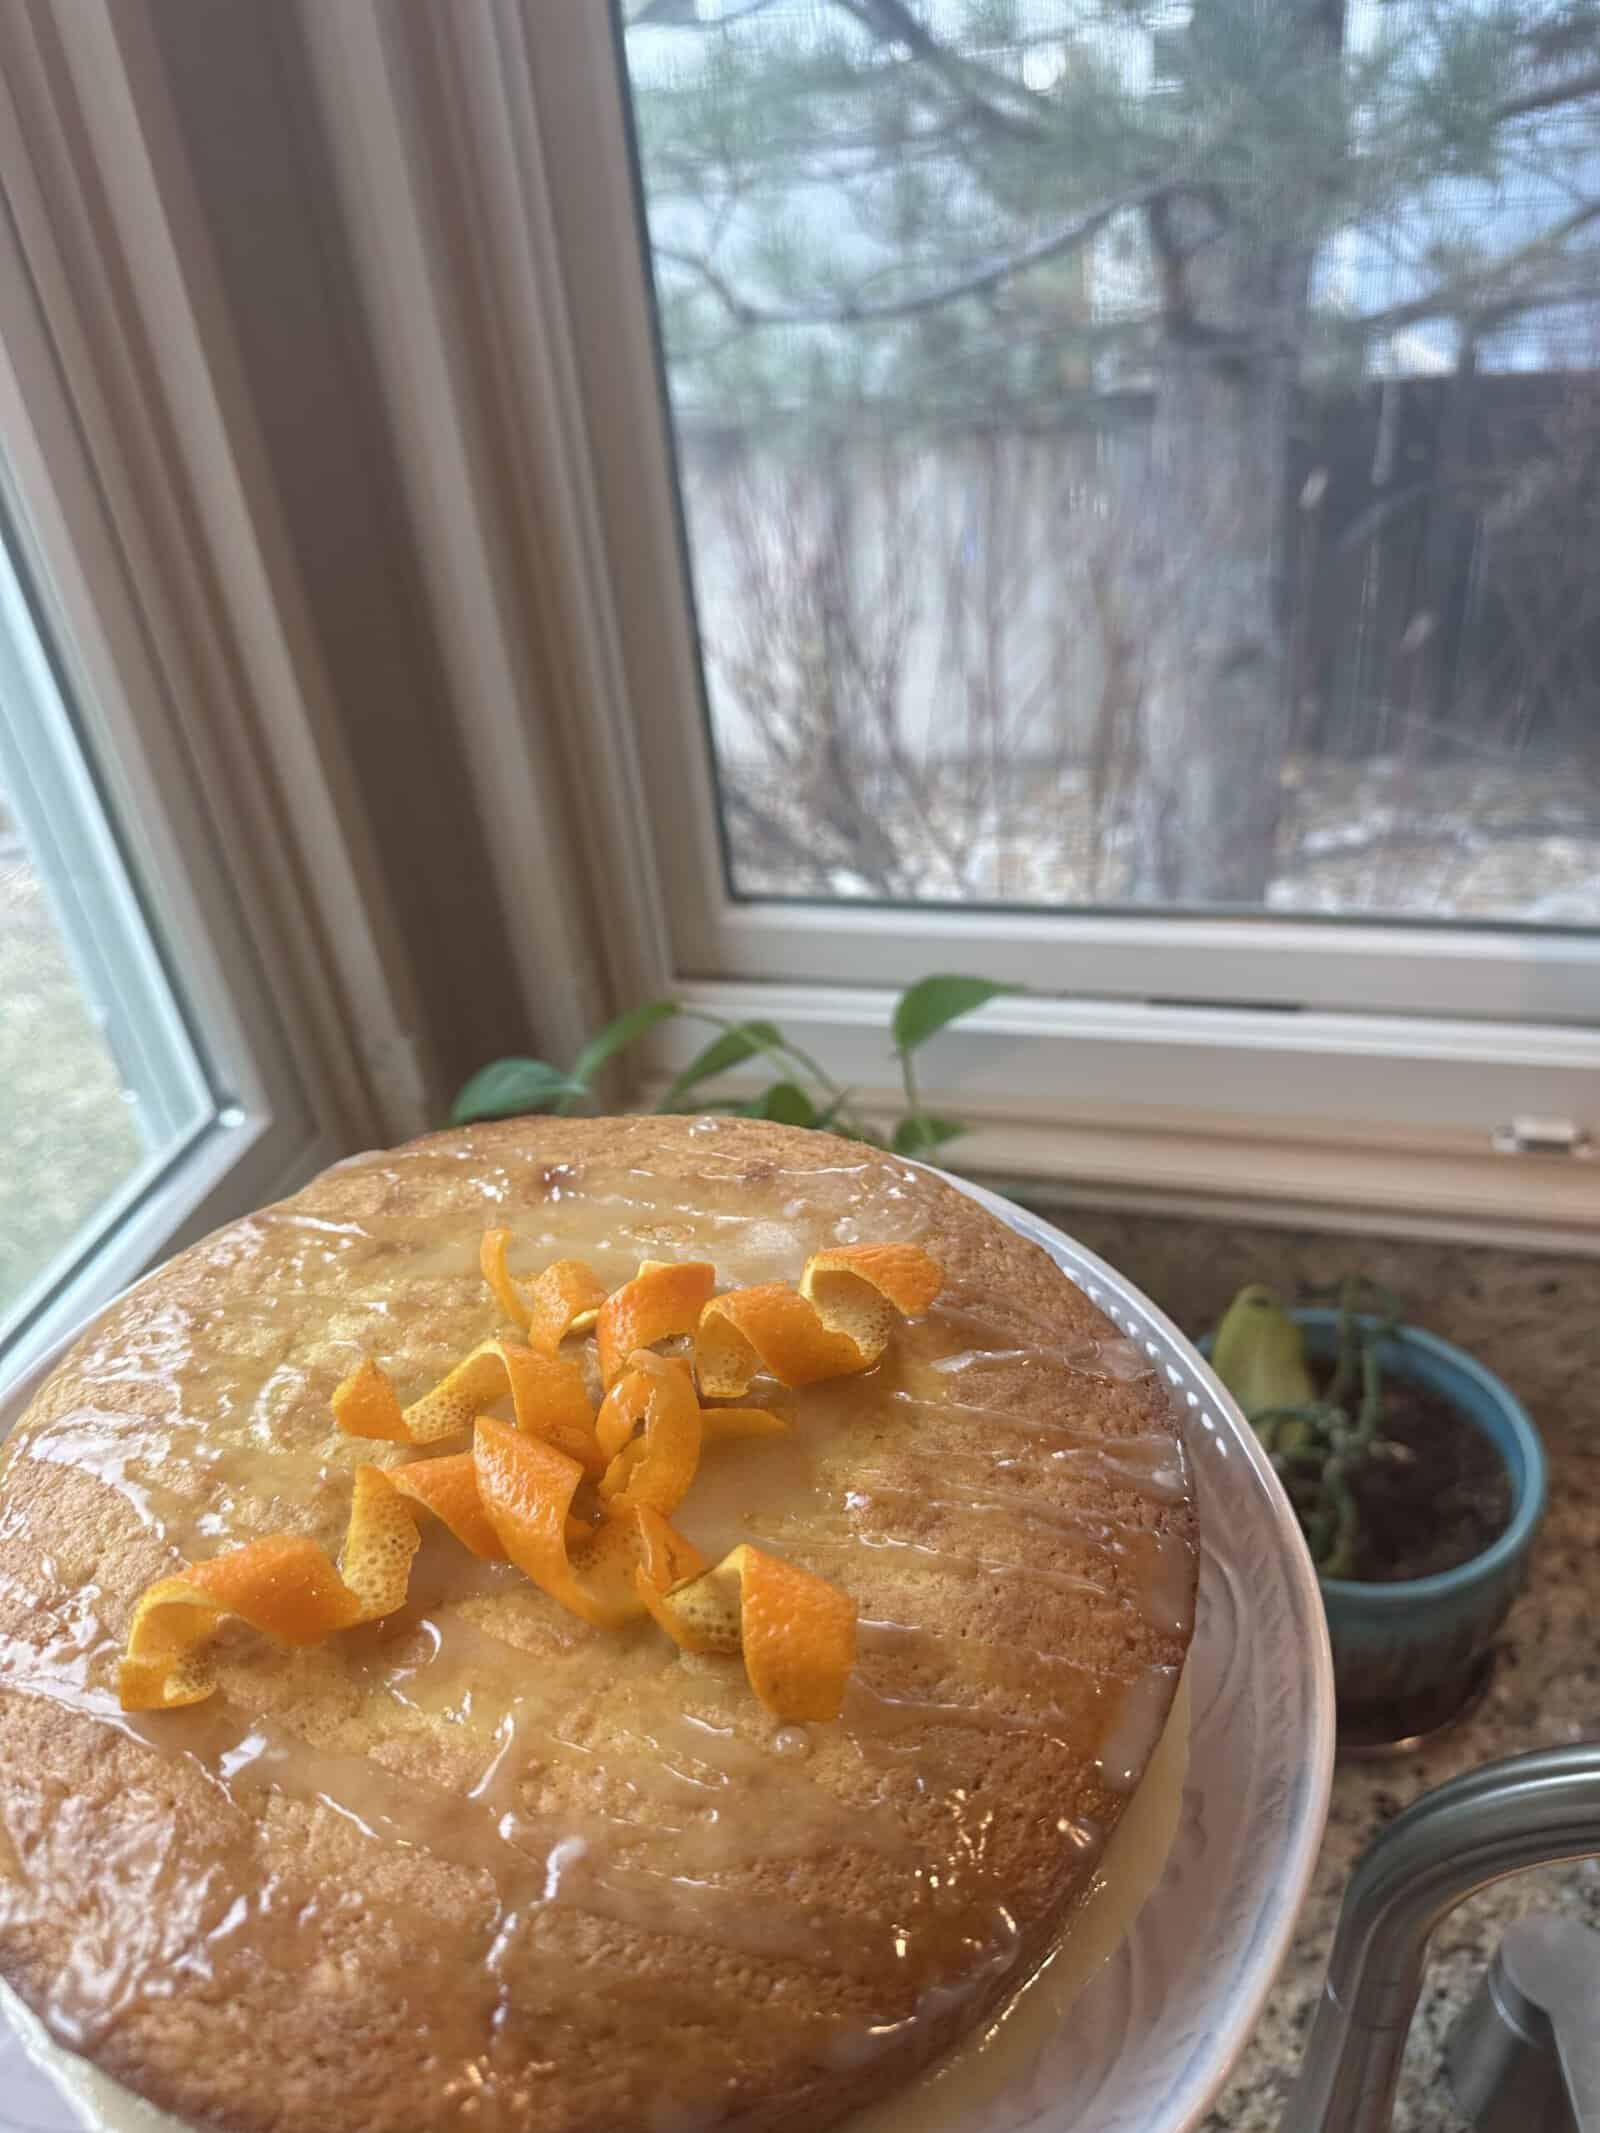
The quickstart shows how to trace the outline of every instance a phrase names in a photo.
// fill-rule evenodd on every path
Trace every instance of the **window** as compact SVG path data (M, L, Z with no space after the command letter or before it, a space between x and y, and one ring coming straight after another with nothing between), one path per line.
M728 894L1035 908L1196 908L1590 927L1600 921L1600 649L1590 563L1600 485L1600 91L1563 65L1546 11L1352 5L1342 31L1286 0L1272 37L1230 0L1107 13L1070 1L729 4L627 8L625 55L693 580Z
M0 363L0 433L26 464L4 487L6 541L0 545L0 1226L0 1383L10 1383L155 1258L299 1181L335 1151L315 1125L288 1049L273 1037L258 969L203 819L192 810L184 765L168 751L156 699L145 699L146 723L133 724L130 699L152 685L114 575L98 574L93 593L79 571L97 557L94 515L76 516L81 545L63 539L62 496L48 476L32 419L52 413L42 391L23 409L16 371ZM106 662L107 631L118 632L119 662ZM71 479L71 455L58 453L52 471ZM3 353L27 356L19 330Z
M0 1000L0 1343L22 1326L131 1205L194 1144L223 1108L204 1075L111 832L10 554L0 546Z
M1283 4L1273 37L1228 0L1105 15L1070 0L917 7L772 0L767 6L635 7L624 41L697 609L729 893L1048 908L1165 906L1588 926L1600 923L1600 647L1591 564L1600 471L1599 92L1541 64L1544 12L1353 5L1339 46L1320 12Z
M307 21L400 427L430 441L432 481L458 455L478 525L516 524L562 633L570 796L604 952L724 1014L773 1014L869 1092L889 1084L884 1008L899 984L930 969L975 969L1023 987L941 1043L939 1105L980 1122L972 1166L1060 1176L1095 1192L1386 1217L1589 1241L1600 1054L1600 828L1592 722L1600 660L1587 581L1600 429L1600 100L1590 31L1545 2L1250 7L1220 0L629 0L597 8L435 12L426 35L390 33L370 5ZM381 209L403 171L418 192L403 248ZM450 440L424 368L453 382Z

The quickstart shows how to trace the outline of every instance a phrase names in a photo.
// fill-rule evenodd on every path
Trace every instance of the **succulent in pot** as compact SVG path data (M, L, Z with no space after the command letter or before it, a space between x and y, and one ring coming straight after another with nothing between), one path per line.
M1413 1740L1448 1723L1471 1698L1497 1632L1521 1584L1545 1497L1545 1459L1536 1429L1510 1390L1466 1352L1402 1320L1396 1300L1361 1277L1344 1282L1336 1308L1286 1309L1269 1288L1242 1289L1206 1346L1215 1369L1257 1432L1291 1499L1318 1573L1332 1641L1342 1746L1359 1749Z

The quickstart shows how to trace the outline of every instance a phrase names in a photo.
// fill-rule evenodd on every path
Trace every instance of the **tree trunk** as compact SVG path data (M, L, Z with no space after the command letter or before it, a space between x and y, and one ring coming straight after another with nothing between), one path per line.
M1143 757L1136 804L1132 895L1142 902L1260 905L1273 875L1292 712L1288 628L1290 438L1307 324L1312 243L1271 224L1272 203L1253 221L1235 196L1210 186L1156 201L1147 220L1163 297L1163 327L1142 518L1148 603ZM1299 2L1299 38L1308 64L1338 53L1339 24L1329 7ZM1243 32L1253 0L1201 0L1213 9L1226 6Z
M1198 903L1263 901L1273 868L1290 713L1283 584L1290 393L1280 365L1241 360L1230 369L1200 351L1174 350L1167 359L1157 396L1147 507L1152 530L1143 757L1137 791L1134 895L1141 900Z

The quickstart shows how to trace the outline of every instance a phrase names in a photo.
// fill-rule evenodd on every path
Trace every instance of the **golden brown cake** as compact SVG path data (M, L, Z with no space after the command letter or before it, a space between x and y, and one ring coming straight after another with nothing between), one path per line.
M107 1313L40 1391L0 1465L0 1968L62 2040L185 2121L234 2133L674 2133L696 2127L819 2129L903 2080L1018 1983L1080 1893L1160 1733L1190 1634L1197 1534L1175 1424L1159 1377L1040 1252L927 1171L829 1136L739 1120L523 1120L438 1136L337 1166L296 1196L189 1249ZM303 1533L338 1551L357 1467L411 1456L339 1433L330 1396L367 1357L411 1400L504 1323L477 1268L484 1228L508 1226L517 1275L577 1256L615 1288L644 1260L712 1260L721 1287L797 1278L810 1253L835 1244L911 1240L940 1264L945 1288L925 1316L898 1326L877 1368L794 1391L756 1389L794 1425L781 1436L716 1446L673 1521L713 1559L742 1539L842 1586L860 1609L858 1656L837 1722L783 1725L756 1701L737 1658L684 1655L649 1621L616 1633L589 1628L506 1563L476 1562L439 1526L426 1533L399 1613L299 1650L232 1623L213 1647L217 1694L189 1709L123 1712L114 1684L134 1602L153 1579L267 1533Z

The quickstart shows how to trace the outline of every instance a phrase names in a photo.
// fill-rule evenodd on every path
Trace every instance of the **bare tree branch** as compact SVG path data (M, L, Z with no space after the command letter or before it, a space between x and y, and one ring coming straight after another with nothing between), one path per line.
M1518 117L1556 108L1600 93L1600 66L1557 80L1502 101L1489 113L1493 122L1502 123Z
M1053 108L1048 99L980 64L949 51L920 23L903 0L835 0L835 4L879 39L900 44L927 67L958 100L971 119L985 131L1017 141L1038 141L1048 136ZM1005 108L998 98L1022 105L1027 114Z
M1600 218L1600 201L1589 201L1481 274L1455 278L1414 299L1375 312L1336 321L1339 332L1367 336L1391 332L1439 317L1468 319L1481 324L1495 324L1524 311L1568 300L1570 292L1564 283L1554 288L1538 281L1508 288L1503 283L1525 267L1534 267L1566 239ZM1552 266L1569 263L1558 258L1549 260Z
M984 131L1014 140L1033 141L1044 138L1052 107L1048 98L986 66L949 50L934 37L901 0L833 0L836 6L878 41L900 45L953 95L969 119ZM643 25L690 29L705 35L766 10L774 0L745 0L711 21L698 18L691 0L650 0L630 18L630 27Z
M643 4L628 14L628 28L639 26L666 27L712 33L746 18L765 13L776 0L744 0L744 4L730 7L716 18L700 18L693 0L643 0Z
M761 160L762 189L770 191L808 183L847 182L880 174L884 165L884 142L876 132L849 133L830 134L824 143L777 138L764 142ZM727 164L720 151L687 152L671 146L658 149L651 187L652 200L684 196L700 204L726 180ZM955 119L948 117L904 130L894 143L895 166L898 171L924 159L947 158L961 131Z
M956 300L988 292L1016 276L1066 254L1094 238L1118 213L1143 206L1169 188L1152 184L1117 195L1078 216L1041 240L958 278L908 297L872 302L847 301L830 305L775 307L751 303L705 258L659 242L653 248L656 257L695 274L743 328L757 328L784 325L845 325L898 320L926 313Z

